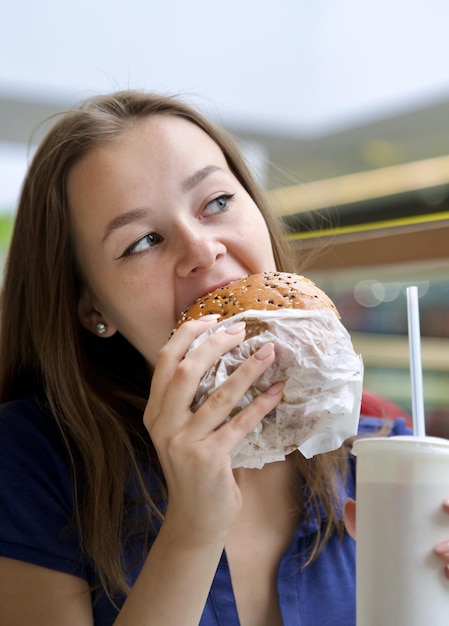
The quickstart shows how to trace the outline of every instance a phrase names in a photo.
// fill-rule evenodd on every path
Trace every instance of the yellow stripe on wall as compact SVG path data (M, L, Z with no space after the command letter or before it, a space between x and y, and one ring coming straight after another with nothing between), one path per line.
M291 233L286 235L286 239L290 241L305 239L321 238L339 235L368 232L370 231L390 229L398 227L411 226L449 220L449 212L440 212L440 213L421 215L378 221L370 223L357 224L331 228L325 228L312 231L308 231Z

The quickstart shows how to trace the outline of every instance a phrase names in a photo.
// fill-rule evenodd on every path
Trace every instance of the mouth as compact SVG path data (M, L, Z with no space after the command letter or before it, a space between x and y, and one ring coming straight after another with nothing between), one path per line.
M195 300L195 301L200 298L202 298L208 295L214 291L223 287L227 285L232 282L239 280L243 277L241 276L237 276L239 277L235 277L228 279L227 279L214 285L210 287L202 294L198 296Z
M243 277L240 275L235 277L228 278L209 286L205 290L201 290L197 295L195 295L193 300L184 307L179 316L190 306L199 299L204 297L208 295L214 291L223 287L234 281L241 279Z

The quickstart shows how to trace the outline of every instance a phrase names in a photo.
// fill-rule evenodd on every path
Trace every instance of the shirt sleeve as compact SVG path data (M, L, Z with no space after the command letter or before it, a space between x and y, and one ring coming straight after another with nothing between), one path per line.
M27 399L4 404L0 408L0 438L2 450L0 456L0 555L72 574L84 578L88 578L82 558L79 540L73 520L74 501L72 479L67 449L54 419L39 408L33 400Z
M370 417L362 416L359 423L358 435L365 435L374 434L378 433L385 424L385 419L378 417ZM389 436L409 435L413 433L408 425L406 419L403 417L399 417L388 421L391 427L391 431L389 432Z

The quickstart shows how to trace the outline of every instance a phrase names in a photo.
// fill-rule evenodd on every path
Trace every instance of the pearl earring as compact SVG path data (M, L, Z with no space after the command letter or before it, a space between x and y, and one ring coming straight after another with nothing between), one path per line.
M106 333L106 325L100 322L96 326L96 330L99 335L102 335Z

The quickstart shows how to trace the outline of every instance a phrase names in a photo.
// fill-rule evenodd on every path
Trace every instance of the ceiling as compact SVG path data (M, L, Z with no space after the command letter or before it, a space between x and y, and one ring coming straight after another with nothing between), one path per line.
M407 0L334 1L262 0L228 0L225 7L207 0L160 2L144 0L129 0L128 4L83 0L55 4L54 0L24 0L20 3L6 3L2 15L3 28L0 51L8 62L0 65L0 142L28 142L34 129L42 120L89 95L119 88L146 88L163 93L182 94L234 132L255 155L255 163L269 188L333 179L349 174L385 168L449 153L449 133L447 125L449 102L449 77L447 29L449 6L446 0L432 0L431 4ZM289 211L306 210L303 187ZM11 179L7 172L0 180L0 189L4 189ZM347 184L356 189L352 178Z
M277 187L284 184L292 184L293 180L304 183L337 176L426 159L437 156L449 154L449 98L391 116L316 138L309 139L298 136L265 134L256 132L248 133L238 128L230 129L245 140L258 141L265 146L270 159L280 171L272 171L269 180L269 187Z
M265 133L254 129L249 131L241 126L228 124L228 129L238 138L247 143L259 146L263 155L268 159L267 186L271 188L298 183L305 183L424 159L449 154L449 97L398 114L315 138L309 138L293 133ZM43 121L71 105L68 100L34 99L0 93L0 141L28 143L33 134Z

